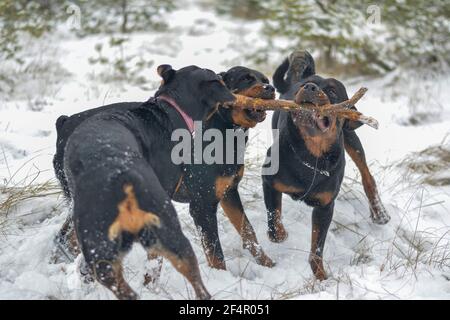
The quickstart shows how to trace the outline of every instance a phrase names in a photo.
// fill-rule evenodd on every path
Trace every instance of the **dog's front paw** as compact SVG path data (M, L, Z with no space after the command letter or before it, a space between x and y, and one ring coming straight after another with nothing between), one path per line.
M256 259L256 261L259 265L270 268L274 267L276 264L272 259L265 254L263 253L261 256Z
M271 268L275 266L275 262L273 262L271 258L265 254L261 247L258 243L252 242L247 243L243 242L243 248L250 251L250 252L255 259L258 265Z
M282 224L278 224L274 229L274 230L269 229L267 233L270 241L277 243L280 243L285 241L288 237L288 232L287 232Z
M370 202L370 210L372 222L379 225L383 225L388 223L391 219L391 218L384 206L378 194Z
M391 219L390 215L387 212L383 205L380 204L378 205L370 208L372 222L379 225L384 225L388 223Z
M317 280L322 281L326 280L328 277L324 269L323 263L323 259L315 254L311 254L309 258L309 262L314 275Z

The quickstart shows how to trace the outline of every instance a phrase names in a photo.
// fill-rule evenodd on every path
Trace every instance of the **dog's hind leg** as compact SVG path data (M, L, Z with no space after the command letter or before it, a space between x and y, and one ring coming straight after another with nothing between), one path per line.
M55 258L59 259L62 255L68 262L73 262L77 256L81 253L76 236L73 221L72 215L70 212L61 228L56 236L55 235L54 241L56 248L55 254Z
M283 225L281 219L282 197L282 193L273 188L268 182L264 182L263 185L264 199L266 207L268 218L268 236L271 241L279 243L284 241L288 238L288 234Z
M120 300L135 300L139 297L128 284L123 276L122 261L122 255L117 246L121 245L117 242L112 242L108 240L103 241L85 241L82 246L82 251L85 258L87 266L91 269L94 277L98 282L113 292L116 297Z
M226 192L220 203L226 215L242 238L244 248L249 250L250 252L256 260L258 264L268 267L273 267L275 264L265 253L258 242L255 232L245 213L238 191L235 187Z
M159 255L169 260L175 269L183 275L190 283L194 289L198 299L210 299L210 295L207 290L202 281L197 259L190 243L183 233L178 218L176 210L172 204L169 196L160 183L153 169L149 166L147 162L143 161L135 164L134 168L139 176L139 180L135 182L136 195L139 200L139 205L146 211L154 212L159 218L159 222L157 227L148 225L141 229L138 235L138 240L148 252L153 256Z
M174 250L163 245L160 249L156 249L158 254L169 260L175 269L180 273L190 282L196 294L197 299L203 300L207 300L211 299L211 296L204 285L200 275L200 271L198 266L198 262L192 249L187 239L184 240L186 247L182 251Z
M334 202L333 202L324 207L317 207L313 209L312 218L311 252L310 250L309 262L313 272L316 278L321 281L327 279L327 276L323 264L323 254L324 246L327 234L330 224L332 220L334 207Z
M99 260L95 261L92 265L94 276L99 282L110 290L115 294L118 299L123 300L136 300L138 296L131 288L125 280L123 276L122 263L121 258L116 258L111 260Z
M360 172L365 193L368 198L372 221L377 224L386 224L391 219L382 202L378 192L375 180L371 174L368 167L365 156L365 153L359 138L354 130L344 130L344 137L345 149L351 158L355 163Z
M170 232L153 232L148 229L142 232L140 236L142 245L146 248L149 254L154 257L163 257L169 260L175 269L187 279L193 287L198 299L203 300L209 300L211 296L204 285L201 277L197 259L193 250L188 240L181 232L175 237ZM157 242L152 245L152 241L148 242L147 240L153 238L157 234Z

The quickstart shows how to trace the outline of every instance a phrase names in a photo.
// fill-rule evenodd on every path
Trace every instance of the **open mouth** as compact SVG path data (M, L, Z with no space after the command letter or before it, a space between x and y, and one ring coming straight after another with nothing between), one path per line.
M314 115L314 120L317 127L317 128L323 132L327 132L330 129L331 125L331 120L330 118L326 116Z
M245 110L246 115L249 119L257 122L261 122L265 120L266 116L266 112L265 111L257 110Z

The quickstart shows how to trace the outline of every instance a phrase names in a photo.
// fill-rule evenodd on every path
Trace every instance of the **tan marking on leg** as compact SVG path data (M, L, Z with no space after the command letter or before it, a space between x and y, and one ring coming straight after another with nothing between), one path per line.
M204 245L204 250L206 258L207 258L207 262L209 266L209 267L220 270L226 270L226 265L225 261L224 261L215 255L215 254L211 248L206 248Z
M275 181L273 185L274 189L275 189L280 192L290 194L297 193L301 193L305 191L301 188L296 187L294 186L290 186L278 181Z
M242 208L237 207L227 201L224 199L220 202L225 214L233 225L241 237L245 248L249 250L252 255L256 260L258 264L269 267L273 267L275 265L273 261L266 255L259 244L255 233L253 228L246 215Z
M376 182L370 172L366 162L357 151L350 146L345 143L345 148L347 152L356 165L360 172L365 193L369 201L371 216L372 220L376 223L382 224L386 223L390 220L390 216L387 213L380 199L381 199L378 193Z
M215 184L215 190L217 199L222 199L227 190L233 185L234 179L236 177L232 176L223 176L217 178Z
M207 300L211 299L211 296L204 285L201 278L197 260L195 256L189 261L181 258L169 251L161 249L154 249L158 254L164 257L169 260L176 270L180 273L190 282L196 293L197 298L201 300Z
M119 260L111 262L109 261L101 261L95 262L95 265L102 264L109 265L110 269L107 267L101 269L106 273L100 275L96 268L94 271L95 278L103 285L113 292L119 300L137 300L138 296L129 285L126 281L123 276L122 259L117 259Z
M317 225L313 225L312 229L311 242L311 250L309 258L309 262L314 275L320 281L327 279L327 275L324 269L323 263L323 259L315 253L317 249L318 242L319 236L319 228Z
M118 215L114 222L110 225L108 236L111 241L115 240L122 232L126 231L132 234L136 234L146 226L160 226L160 218L151 212L147 212L139 208L138 202L132 185L128 184L124 186L124 191L126 195L126 198L118 204Z
M329 204L333 201L334 194L331 192L323 192L319 193L315 193L312 197L319 201L319 203L323 206L325 206Z
M281 220L281 207L280 209L276 209L275 214L275 225L276 237L276 242L282 242L287 239L288 235L287 231L285 229L283 224Z
M268 232L269 240L276 243L280 243L285 241L287 239L288 235L287 231L285 229L281 219L282 211L282 195L280 192L279 196L280 198L274 213L274 222L275 236L274 238L270 232Z
M372 177L366 162L357 151L350 146L346 144L345 145L345 149L349 155L356 165L360 172L363 180L367 180L367 182L370 182L370 177Z
M201 242L204 253L207 260L208 266L220 270L226 270L226 265L225 261L217 256L215 250L214 245L207 241L206 237L203 233L201 236Z

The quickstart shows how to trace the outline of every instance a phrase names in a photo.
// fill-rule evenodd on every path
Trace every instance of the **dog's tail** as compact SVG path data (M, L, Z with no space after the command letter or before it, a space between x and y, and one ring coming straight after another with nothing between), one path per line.
M273 76L273 82L276 89L282 94L286 93L289 89L289 83L286 81L285 76L289 68L289 60L287 57L282 63L276 70Z
M296 50L289 55L276 70L273 76L273 81L274 85L278 91L282 94L286 93L289 89L291 85L298 82L302 79L310 76L315 74L315 66L314 59L308 51L302 50Z
M309 52L305 50L296 50L290 54L289 59L288 57L289 63L289 68L287 74L287 81L291 83L295 83L299 82L303 79L315 74L315 63L313 58Z

